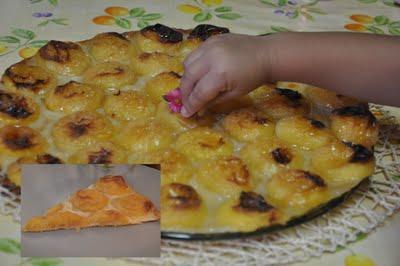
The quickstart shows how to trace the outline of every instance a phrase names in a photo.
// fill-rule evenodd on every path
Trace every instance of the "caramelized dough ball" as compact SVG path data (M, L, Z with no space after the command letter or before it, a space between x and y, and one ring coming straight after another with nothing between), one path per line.
M326 128L324 124L318 120L310 119L300 116L293 116L291 117L287 117L279 120L276 126L276 133L277 137L285 142L307 150L312 150L323 146L327 144L332 141L334 137L331 134Z
M271 205L281 210L291 216L296 216L301 215L327 201L329 197L329 195L325 181L318 175L308 172L300 170L288 170L284 171L281 171L275 174L267 181L266 190L266 199Z
M109 120L98 113L94 112L81 112L73 113L62 118L53 126L52 133L53 139L57 147L65 151L72 152L88 147L93 144L109 139L113 133L113 127Z
M268 138L245 145L240 151L240 156L246 163L249 168L251 174L255 177L261 180L268 176L286 168L305 168L305 161L303 156L296 150L286 145L277 139L275 138Z
M256 100L255 105L259 109L264 112L268 116L278 120L282 118L294 115L306 115L310 109L304 100L303 96L298 92L293 90L276 88L274 91L268 92L265 96L260 98ZM254 93L257 94L258 92Z
M228 115L223 119L222 124L223 128L233 137L240 141L253 141L259 138L269 138L273 136L275 127L275 124L265 115L262 112L252 108L247 108L234 111Z
M33 94L42 94L46 91L53 88L57 85L57 81L55 76L42 67L36 66L28 65L26 61L22 61L13 65L6 70L2 77L2 82L7 90L14 92L19 92L32 95Z
M51 71L60 75L73 76L78 76L82 74L90 64L90 60L89 58L78 44L72 42L68 42L56 41L52 40L44 46L39 49L38 53L34 57L37 63L41 66Z
M194 50L197 49L200 44L212 36L226 33L230 33L228 28L220 27L208 24L201 24L196 26L193 30L191 30L186 40L183 41L181 46L180 53L180 54L183 59L188 55Z
M69 160L70 163L89 164L118 164L127 162L127 156L125 150L116 145L111 142L99 142L79 150L70 157Z
M132 60L137 54L135 47L131 45L130 41L120 34L115 32L107 32L105 33L101 33L97 35L93 38L84 42L87 47L90 54L93 58L99 62L115 62L123 64L130 64Z
M207 213L206 208L199 195L193 187L178 183L171 183L162 186L161 191L161 211L162 215L161 222L162 229L167 230L171 228L179 228L190 229L201 228L204 224Z
M154 105L146 96L142 94L137 91L121 91L116 94L109 95L106 99L104 105L104 109L107 115L115 119L125 121L135 120L142 121L146 121L154 115L156 107Z
M235 232L239 231L242 232L248 232L277 223L282 220L283 216L280 212L267 203L262 196L253 192L241 192L239 199L231 199L222 204L217 210L216 215L216 222L219 227L223 227Z
M121 146L128 150L133 154L137 156L136 159L139 160L142 158L146 158L146 154L147 154L168 148L168 146L172 143L173 139L172 132L168 128L161 124L153 121L146 123L129 123L123 126L116 138L116 142ZM156 162L149 162L143 161L142 163L158 163Z
M229 29L228 28L220 27L214 25L206 24L198 24L189 34L188 39L195 39L203 41L207 40L210 37L216 35L227 33L229 33Z
M176 54L180 46L183 37L182 33L176 30L161 24L154 24L156 25L151 25L144 28L139 31L125 33L128 38L144 52L149 53L158 52L170 54Z
M258 104L267 98L271 98L272 96L276 94L275 87L274 85L270 84L265 84L261 86L250 92L248 95L254 104Z
M132 84L136 81L136 77L132 69L128 66L113 62L106 63L100 63L93 66L87 69L83 75L83 82L100 87L105 89L114 88L120 88L126 85Z
M73 207L81 211L88 212L92 212L103 209L103 208L107 206L108 202L108 198L102 193L98 191L93 189L87 188L88 189L83 189L79 190L71 197L70 201Z
M205 161L200 164L196 179L199 183L209 190L223 196L231 197L237 195L242 191L250 191L254 186L254 181L247 168L246 164L239 158L235 156L227 156Z
M89 85L80 83L75 81L71 81L63 85L57 87L48 91L44 99L46 106L49 110L56 111L60 111L68 114L79 111L94 111L100 107L103 101L104 97L104 93L103 91Z
M378 140L379 128L378 124L374 115L370 112L366 106L362 105L358 105L354 106L347 106L342 108L336 109L332 112L331 121L331 128L336 136L340 139L344 141L362 145L368 148L372 147Z
M244 108L248 107L252 105L251 97L247 95L232 99L228 101L217 104L214 105L209 108L212 112L220 114L227 114L238 109Z
M346 144L339 141L336 141L328 145L320 148L312 152L311 164L315 172L324 178L324 179L330 187L344 187L348 189L358 183L364 178L372 175L374 172L375 163L373 153L363 146L356 144L346 143Z
M137 74L142 75L154 76L160 73L165 72L170 72L172 71L180 74L183 70L183 66L180 61L178 57L177 57L157 52L152 53L143 53L138 56L133 62L132 67Z
M174 72L164 72L157 75L148 81L144 89L147 94L151 99L154 103L158 103L163 100L163 96L165 95L172 90L177 88L178 86L179 88L180 80L180 75Z
M117 225L126 225L130 223L128 217L118 211L112 210L101 210L90 214L88 218L88 223L89 225L93 224L105 226L110 225L116 226Z
M0 128L0 154L16 157L27 156L31 156L43 152L47 149L48 145L46 141L40 134L37 130L24 126L12 126L11 125Z
M158 211L151 201L145 197L136 193L129 195L125 196L116 198L111 200L111 205L123 214L131 218L131 222L141 221L141 222L154 220L158 219L160 215Z
M37 120L40 111L38 105L30 98L21 94L13 93L0 90L0 124L20 124L25 125Z
M175 132L180 132L185 131L189 129L201 126L212 126L214 121L214 117L208 113L206 113L201 116L196 114L189 118L185 118L179 113L175 113L170 110L167 102L163 101L158 104L156 116L157 120L166 125L174 129Z
M56 157L51 155L52 154L42 153L44 154L39 154L35 156L22 157L18 159L14 162L8 166L7 172L7 176L12 182L18 186L22 185L21 184L21 168L23 164L60 164L64 163L60 159Z
M94 186L94 190L95 189L106 194L114 196L120 196L129 194L133 192L127 184L122 176L116 176L109 175L102 177L97 180Z
M202 41L198 39L186 39L182 41L179 52L180 57L183 62L187 56L201 45Z
M194 169L193 168L189 160L185 156L178 152L172 149L170 149L163 153L160 163L161 167L161 185L178 182L179 183L186 183L190 179Z
M309 85L303 83L289 82L280 81L276 83L276 88L287 89L299 92L301 94L304 96L305 95L307 90L309 86Z
M233 146L231 142L221 133L212 129L204 127L198 127L182 133L178 138L176 142L176 146L177 150L181 152L185 155L192 160L206 159L218 156L230 155L233 151Z
M316 112L321 113L325 115L329 114L332 110L346 106L348 104L356 104L360 102L352 98L341 95L336 94L331 91L324 89L312 86L308 86L305 91L305 96L311 103L313 108Z

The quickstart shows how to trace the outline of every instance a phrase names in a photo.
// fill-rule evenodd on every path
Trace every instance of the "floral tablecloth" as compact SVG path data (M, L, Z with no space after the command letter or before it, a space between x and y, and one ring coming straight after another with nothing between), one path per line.
M103 0L2 0L0 4L0 72L4 71L7 66L24 58L30 57L49 40L79 40L91 37L97 33L108 31L116 31L120 32L139 29L154 23L161 23L178 28L191 28L201 23L207 23L229 27L232 32L252 34L260 34L285 31L351 31L381 34L400 35L400 0L252 0L241 1L237 0L161 0L155 1L143 0L139 1ZM351 243L347 248L341 248L334 252L307 262L306 265L344 265L346 259L373 260L377 265L388 266L400 265L400 253L397 249L400 245L400 216L398 212L369 235L361 234L355 243ZM103 258L19 258L20 242L19 224L13 221L11 216L0 215L0 265L33 265L42 266L65 265L134 265L124 260L111 260ZM399 109L391 108L391 112L399 117L400 113ZM348 258L354 251L359 257ZM371 265L369 264L351 264L355 265Z

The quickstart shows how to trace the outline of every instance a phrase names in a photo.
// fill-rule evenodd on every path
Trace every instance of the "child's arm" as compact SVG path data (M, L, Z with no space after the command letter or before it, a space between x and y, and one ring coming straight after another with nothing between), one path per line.
M211 102L220 102L247 93L266 82L287 81L302 82L329 89L339 93L372 102L390 105L400 105L400 37L353 33L326 32L324 33L280 33L267 36L252 36L233 34L225 34L213 37L204 43L184 61L185 71L181 81L181 86L184 107L181 115L191 116Z

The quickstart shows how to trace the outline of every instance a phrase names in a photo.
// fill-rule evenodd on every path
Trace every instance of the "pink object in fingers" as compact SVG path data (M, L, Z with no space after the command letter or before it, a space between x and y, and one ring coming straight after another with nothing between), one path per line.
M182 102L182 95L180 89L181 88L177 88L173 90L172 90L162 97L168 102L169 109L173 112L176 113L180 113L183 105Z

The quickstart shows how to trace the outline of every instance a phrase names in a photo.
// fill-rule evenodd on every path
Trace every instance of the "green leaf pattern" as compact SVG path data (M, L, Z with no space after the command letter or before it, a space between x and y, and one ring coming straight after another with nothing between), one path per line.
M45 1L41 0L30 0L30 3L33 4L39 3L42 2L46 2L52 6L55 7L59 6L58 5L58 0L49 0Z
M379 2L387 6L392 7L396 7L395 3L394 5L394 0L357 0L361 3L366 4L379 3Z
M45 26L49 24L53 24L67 26L68 24L68 19L64 18L57 18L53 19L46 19L39 23L37 26L41 27Z
M21 249L20 244L16 241L12 239L8 238L1 238L0 241L0 252L2 252L10 254L19 254Z
M235 20L239 19L243 16L242 15L233 11L233 7L229 6L224 6L210 7L206 5L201 3L201 1L194 1L194 2L190 4L195 7L200 9L201 11L193 16L193 20L200 23L203 22L211 20L214 16L220 19L227 20Z
M59 266L63 264L63 260L59 258L49 258L37 257L34 257L30 258L21 258L21 263L18 265L23 266L29 266L27 265L36 266ZM20 243L13 239L9 238L0 238L0 252L13 255L17 255L19 256L21 251L21 247Z
M0 52L0 57L9 54L22 48L30 47L34 47L38 48L46 44L48 42L45 40L33 40L36 38L36 34L32 31L27 29L19 28L15 28L11 30L11 34L10 35L0 36L0 45L4 45L7 46L7 50L3 51L3 53Z

